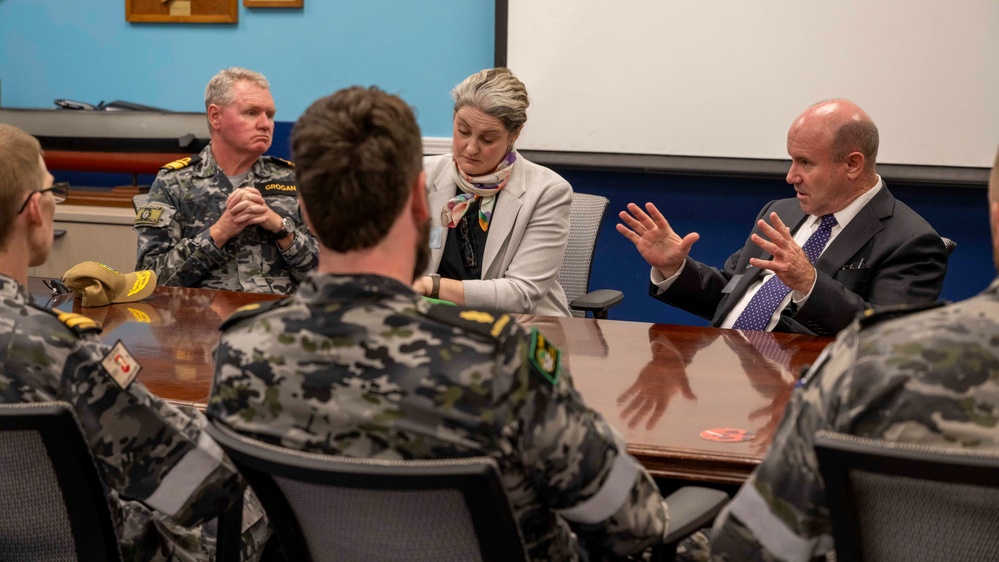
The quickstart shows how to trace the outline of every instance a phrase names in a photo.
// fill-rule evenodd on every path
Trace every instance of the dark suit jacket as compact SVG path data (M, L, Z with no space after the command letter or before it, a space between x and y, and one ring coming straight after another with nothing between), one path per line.
M834 335L866 309L894 305L931 303L939 297L947 267L947 254L941 238L929 224L909 207L892 196L885 185L829 245L816 263L817 277L813 292L800 308L792 303L785 309L774 331ZM650 284L650 294L662 301L712 321L715 327L721 322L763 270L749 265L749 258L769 259L773 257L747 238L743 248L730 256L720 271L688 257L682 275L665 291L657 295L658 288ZM770 222L769 215L773 211L795 232L806 218L795 198L768 202L757 218ZM763 236L755 225L752 231Z

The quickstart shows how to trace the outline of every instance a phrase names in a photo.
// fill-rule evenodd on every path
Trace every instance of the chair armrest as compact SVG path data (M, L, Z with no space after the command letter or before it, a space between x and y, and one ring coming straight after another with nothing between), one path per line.
M577 310L589 311L593 313L594 318L606 318L608 309L620 303L623 299L623 292L616 290L602 289L589 292L571 301L570 308Z
M710 523L729 500L728 494L719 490L701 487L688 486L681 488L669 495L666 499L670 514L669 529L664 541L666 543L677 542Z
M668 506L670 515L668 531L662 543L654 547L652 553L652 560L661 561L674 561L676 557L676 550L679 542L700 529L709 525L730 498L725 492L709 488L688 486L679 489L665 498Z

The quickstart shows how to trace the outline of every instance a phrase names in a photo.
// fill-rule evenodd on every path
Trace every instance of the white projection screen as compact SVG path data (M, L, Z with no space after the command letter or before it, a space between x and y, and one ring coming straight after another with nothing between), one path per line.
M992 166L999 143L999 0L839 0L506 0L507 30L498 29L498 50L505 30L506 64L526 83L532 101L527 126L517 146L528 150L755 159L786 159L786 131L795 116L814 102L835 97L849 98L868 111L881 130L880 163L981 168Z

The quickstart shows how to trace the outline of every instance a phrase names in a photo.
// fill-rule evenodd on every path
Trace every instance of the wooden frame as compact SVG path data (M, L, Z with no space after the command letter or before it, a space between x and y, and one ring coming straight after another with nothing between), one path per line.
M302 8L303 6L304 0L243 0L243 5L248 8Z
M137 23L238 23L238 5L237 0L125 0L126 21Z

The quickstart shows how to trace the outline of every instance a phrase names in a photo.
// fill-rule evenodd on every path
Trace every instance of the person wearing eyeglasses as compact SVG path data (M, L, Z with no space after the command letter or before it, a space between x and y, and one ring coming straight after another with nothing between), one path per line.
M101 328L85 316L40 308L27 290L28 268L44 264L52 249L55 206L67 198L67 184L55 184L43 160L38 140L15 127L0 123L0 367L0 403L64 401L73 407L111 501L121 552L125 560L214 561L214 528L203 524L218 517L241 496L246 485L222 450L201 432L206 419L194 409L181 410L154 396L134 377L142 368L121 343L110 349L97 338ZM258 500L247 490L245 501L244 560L260 558L269 530ZM0 458L0 473L12 468Z
M573 192L569 183L553 171L524 159L513 147L527 119L528 95L525 85L506 68L492 68L471 75L451 91L454 102L452 153L424 159L432 222L430 242L432 254L429 273L417 279L413 288L422 295L465 305L513 313L570 316L567 298L557 279L568 241L569 217Z

